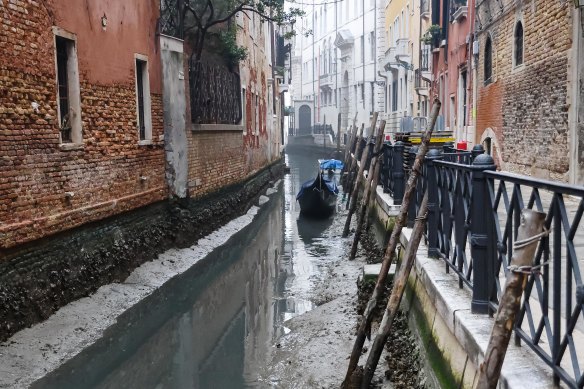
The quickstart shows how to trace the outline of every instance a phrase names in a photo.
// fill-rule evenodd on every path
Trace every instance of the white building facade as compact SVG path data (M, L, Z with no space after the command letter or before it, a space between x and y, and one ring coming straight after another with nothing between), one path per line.
M386 87L383 69L380 65L386 50L385 43L385 19L384 14L385 0L342 0L335 2L325 2L302 6L306 14L300 21L296 29L297 35L294 39L293 46L291 94L295 111L295 127L305 133L309 117L310 126L317 124L332 124L333 132L337 133L338 115L341 114L341 134L345 133L351 125L365 123L365 128L369 127L372 113L376 111L383 113L386 103Z

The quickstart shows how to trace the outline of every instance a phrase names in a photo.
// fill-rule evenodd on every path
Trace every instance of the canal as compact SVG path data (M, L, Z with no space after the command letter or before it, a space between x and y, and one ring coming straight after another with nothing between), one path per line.
M33 386L39 388L245 388L280 387L279 381L267 372L272 354L277 350L281 337L289 332L287 320L312 310L324 298L319 293L331 264L343 260L345 249L338 230L341 225L334 217L324 221L312 221L301 218L295 197L302 183L316 175L318 155L290 154L285 157L291 173L285 176L268 203L261 207L254 221L182 275L171 280L119 318L115 326L106 331L98 341Z

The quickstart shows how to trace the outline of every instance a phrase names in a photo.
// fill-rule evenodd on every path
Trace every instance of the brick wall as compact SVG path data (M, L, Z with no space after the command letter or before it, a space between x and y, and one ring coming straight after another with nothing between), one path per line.
M241 131L214 131L196 130L189 133L189 195L195 197L215 191L231 183L242 181L249 172L244 169L243 143Z
M155 50L154 32L157 8L156 1L152 0L142 6L125 4L133 11L124 13L121 3L107 8L108 28L103 30L99 23L104 10L62 0L42 3L17 0L0 2L0 50L4 53L0 57L0 250L9 247L160 200L165 198L162 108L159 55ZM53 25L76 34L80 90L83 148L65 151L60 147L55 66ZM134 53L145 54L149 57L153 145L138 146L134 60ZM33 108L33 102L39 104L38 111ZM68 199L65 192L70 192L74 195Z
M482 141L488 132L494 134L500 156L501 168L538 177L566 180L569 166L568 151L568 68L572 26L570 6L548 0L535 0L527 3L505 2L504 12L493 15L495 21L483 27L479 34L480 49L481 55L478 66L477 142ZM517 20L522 20L524 33L524 65L513 67L514 31ZM484 51L487 34L491 36L493 48L493 83L484 85Z

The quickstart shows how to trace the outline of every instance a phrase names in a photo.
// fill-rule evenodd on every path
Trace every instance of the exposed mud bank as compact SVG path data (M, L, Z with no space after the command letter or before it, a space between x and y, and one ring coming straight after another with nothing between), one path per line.
M417 340L408 327L407 313L400 310L394 320L390 337L385 346L384 361L380 360L377 368L377 372L384 372L385 378L390 381L393 388L402 389L418 388L425 389L427 379L424 370L424 366ZM369 231L362 239L364 253L369 263L378 263L382 262L383 251L379 245L373 232ZM375 282L360 282L358 295L357 312L361 318L375 285ZM374 312L371 337L373 338L382 318L392 286L391 281L385 288L383 295Z
M345 376L359 321L373 289L375 283L357 282L364 263L379 263L382 258L382 251L373 230L364 235L355 260L349 262L346 255L350 249L353 236L346 238L340 238L347 211L341 211L336 216L330 228L324 235L331 245L338 246L345 255L332 259L323 258L324 264L328 269L310 297L318 306L313 310L293 318L284 324L291 331L280 338L274 356L263 377L264 381L277 388L339 388ZM406 316L401 312L395 321L393 334L383 354L372 383L373 388L426 388L420 353L415 337L409 332ZM372 329L372 336L374 336L383 313L391 287L389 284L375 314ZM364 365L372 343L366 340L359 364Z
M138 266L155 258L161 253L171 248L183 248L194 244L197 240L224 225L232 219L245 213L270 183L283 175L283 162L279 161L264 169L243 183L233 185L201 199L171 200L162 202L31 243L8 252L0 264L0 341L4 341L13 334L20 330L45 319L66 304L95 292L102 285L122 281Z

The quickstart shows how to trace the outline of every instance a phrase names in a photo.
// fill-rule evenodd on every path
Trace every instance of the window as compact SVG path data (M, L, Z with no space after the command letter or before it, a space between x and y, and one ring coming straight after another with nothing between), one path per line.
M57 85L57 98L59 119L60 139L62 144L82 144L82 135L80 109L80 97L79 76L78 72L75 35L66 32L54 26L53 31L55 35L55 50Z
M485 84L491 83L492 79L492 44L490 36L487 36L486 42L485 43L484 66L484 80Z
M259 103L259 98L257 94L255 96L255 117L254 130L254 134L257 135L259 134L259 112L260 108Z
M364 52L365 54L364 45L365 39L363 34L360 38L360 53L361 63L364 63Z
M370 84L370 88L371 106L371 112L375 111L374 102L375 104L374 93L374 84L372 81Z
M246 89L242 87L241 96L242 96L241 101L242 101L241 108L241 122L243 126L243 131L245 136L245 134L247 129L246 116L246 102L247 104L246 97Z
M398 93L399 99L398 98L399 103L398 106L400 109L402 108L404 104L403 99L404 90L403 85L403 80L404 79L400 78L399 91L402 93Z
M151 109L150 98L148 67L147 57L137 54L136 55L135 63L136 71L136 96L137 108L139 141L150 141L152 137Z
M521 21L518 21L515 28L514 39L514 65L517 66L523 64L523 29Z
M371 31L369 40L370 42L370 57L371 61L375 61L375 42L374 31Z
M398 85L397 80L394 80L392 83L392 112L393 112L397 111L398 107L397 103L398 97Z
M57 69L58 93L59 109L60 117L61 141L64 143L68 143L72 142L71 129L69 119L69 94L67 69L68 61L68 40L57 36L56 41Z

